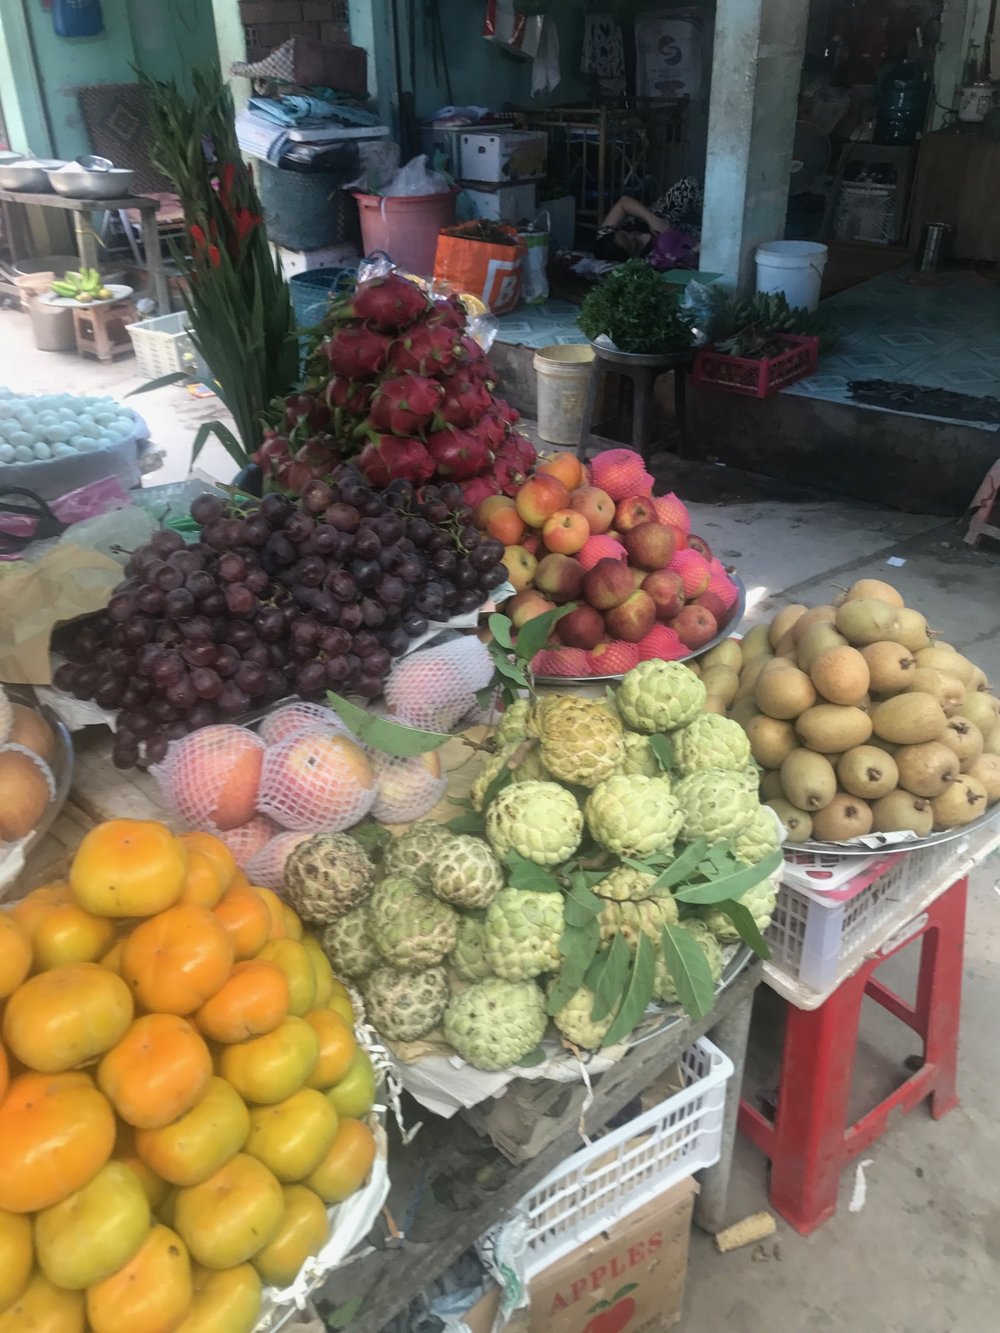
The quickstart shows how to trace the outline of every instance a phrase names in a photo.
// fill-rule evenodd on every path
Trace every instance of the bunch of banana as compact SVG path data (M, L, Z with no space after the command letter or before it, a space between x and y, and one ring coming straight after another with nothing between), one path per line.
M772 333L789 332L796 332L800 330L805 312L801 310L790 307L784 294L780 292L758 293L751 297L742 299L735 304L734 311L734 325L738 330L753 325L765 328Z
M84 268L79 272L67 271L62 280L57 280L52 283L52 291L59 296L73 299L83 304L98 300L109 300L112 296L112 292L104 286L98 270L94 268Z

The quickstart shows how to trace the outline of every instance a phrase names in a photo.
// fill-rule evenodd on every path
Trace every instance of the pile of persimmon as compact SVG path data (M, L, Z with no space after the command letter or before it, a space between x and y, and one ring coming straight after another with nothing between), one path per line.
M0 1333L245 1333L258 1321L262 1284L286 1287L329 1235L328 1207L356 1192L370 1172L376 1144L364 1118L375 1102L372 1064L355 1042L350 999L315 941L276 893L249 885L222 841L202 832L175 836L162 823L116 820L94 828L81 843L66 880L37 889L0 915Z

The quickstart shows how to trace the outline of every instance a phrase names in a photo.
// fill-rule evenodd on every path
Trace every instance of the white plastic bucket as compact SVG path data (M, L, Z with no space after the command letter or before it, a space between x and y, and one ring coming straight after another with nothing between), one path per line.
M572 445L578 444L588 383L595 354L593 348L586 344L547 345L537 351L533 362L537 375L537 428L540 438L553 444Z
M759 245L756 251L757 293L783 292L790 307L814 310L818 307L822 278L828 255L827 247L820 243L808 241L782 240Z

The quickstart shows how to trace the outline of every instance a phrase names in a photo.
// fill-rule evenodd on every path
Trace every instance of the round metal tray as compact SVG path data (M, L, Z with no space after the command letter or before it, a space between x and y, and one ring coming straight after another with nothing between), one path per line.
M726 570L737 589L738 597L733 614L728 622L713 639L697 650L675 660L682 663L699 658L726 639L732 636L742 619L746 605L746 588L738 574L731 570ZM536 683L549 686L570 685L581 685L604 682L608 683L619 682L622 678L622 673L604 675L567 676L535 675Z
M36 710L42 715L52 729L55 742L54 752L49 765L55 781L56 790L36 828L24 839L12 845L26 858L45 835L58 817L69 794L73 776L73 748L71 735L67 727L52 709L36 700L29 687L8 686L4 688L10 699ZM5 856L0 856L0 887L5 883L4 866Z
M811 841L782 843L782 850L819 855L854 856L870 856L885 853L912 852L943 844L974 833L1000 817L1000 802L972 822L933 833L925 837L871 847L855 842L823 842Z

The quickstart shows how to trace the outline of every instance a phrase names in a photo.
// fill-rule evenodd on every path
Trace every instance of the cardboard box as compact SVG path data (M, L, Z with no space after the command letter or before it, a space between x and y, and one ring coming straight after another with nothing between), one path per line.
M690 1176L627 1215L538 1274L529 1283L530 1307L509 1320L504 1333L659 1333L673 1327L681 1317L686 1276L692 1207L698 1186ZM501 1300L498 1288L485 1295L463 1318L471 1333L490 1333Z
M523 221L533 221L537 211L536 193L538 188L532 183L518 183L487 188L462 187L464 195L468 199L474 218L491 220L514 224Z
M493 132L485 131L466 131L460 137L460 176L464 180L499 184L522 180L543 178L546 170L547 136L546 132L499 130Z

